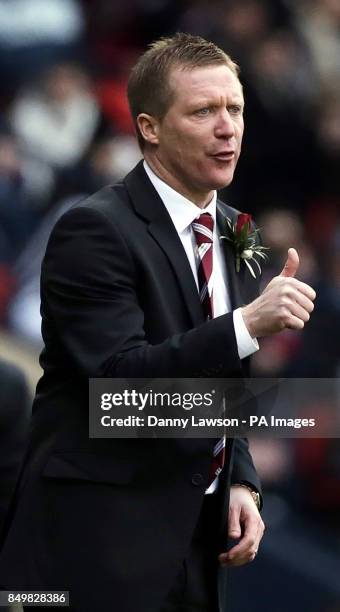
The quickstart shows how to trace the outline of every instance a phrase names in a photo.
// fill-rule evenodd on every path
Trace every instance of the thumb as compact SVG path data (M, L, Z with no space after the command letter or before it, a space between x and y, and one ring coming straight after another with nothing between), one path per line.
M280 276L285 277L294 277L298 269L299 265L299 257L297 251L293 248L289 248L288 250L288 254L286 262L284 267L280 274Z

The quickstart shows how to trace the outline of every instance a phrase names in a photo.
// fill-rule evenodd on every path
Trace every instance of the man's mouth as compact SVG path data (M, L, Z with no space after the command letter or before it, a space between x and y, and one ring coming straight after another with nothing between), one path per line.
M221 151L214 154L212 154L212 157L217 160L225 162L229 162L233 160L235 156L235 151L233 150L230 150L226 151Z

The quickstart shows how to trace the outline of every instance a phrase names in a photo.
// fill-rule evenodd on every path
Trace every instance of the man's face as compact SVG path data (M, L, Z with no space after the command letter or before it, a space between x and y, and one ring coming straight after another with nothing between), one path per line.
M188 70L177 68L170 73L170 84L174 92L174 100L166 114L158 124L158 141L154 150L156 169L164 168L163 178L176 189L197 203L207 203L212 190L223 188L231 183L240 153L244 126L243 119L244 102L242 88L238 79L226 65L212 65Z

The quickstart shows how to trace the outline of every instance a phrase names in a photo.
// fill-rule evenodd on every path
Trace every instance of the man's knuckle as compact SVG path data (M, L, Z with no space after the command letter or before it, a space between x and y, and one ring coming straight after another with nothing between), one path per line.
M291 316L289 310L285 307L281 309L279 315L279 321L282 325L284 327L289 323L290 317Z
M296 299L297 295L297 292L294 286L288 285L286 289L285 295L291 299Z
M281 304L279 308L278 313L279 319L284 320L286 317L288 313L288 310L286 304L282 303Z
M291 298L290 300L289 296L284 294L285 295L282 295L280 302L280 306L283 310L288 308L288 307L291 303Z

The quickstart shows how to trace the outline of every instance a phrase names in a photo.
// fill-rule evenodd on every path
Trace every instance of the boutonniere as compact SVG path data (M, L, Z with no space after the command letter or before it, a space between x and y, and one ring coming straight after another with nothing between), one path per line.
M219 237L222 239L231 242L235 253L236 261L236 271L239 272L242 259L255 279L256 275L250 261L256 265L261 275L262 270L259 263L255 257L255 255L265 260L269 258L264 251L270 248L262 246L257 243L257 235L260 229L251 230L252 215L244 213L239 213L236 223L227 217L226 220L227 235Z

